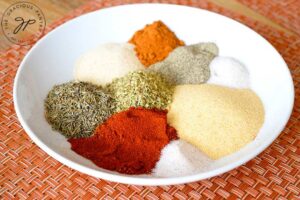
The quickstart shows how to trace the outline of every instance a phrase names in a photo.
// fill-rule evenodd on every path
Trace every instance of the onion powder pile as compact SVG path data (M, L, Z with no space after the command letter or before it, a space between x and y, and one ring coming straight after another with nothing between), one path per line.
M133 71L145 69L143 65L138 59L135 54L134 45L127 43L122 44L116 43L107 43L101 45L94 49L90 50L82 55L77 61L75 66L74 75L75 79L79 81L83 81L92 83L98 85L104 85L111 82L114 78L118 78L124 76L128 73Z

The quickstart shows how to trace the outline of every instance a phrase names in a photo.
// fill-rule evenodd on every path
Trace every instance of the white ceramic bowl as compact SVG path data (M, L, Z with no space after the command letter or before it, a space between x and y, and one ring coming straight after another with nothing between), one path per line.
M157 4L136 4L103 9L76 18L62 25L49 33L36 44L24 58L19 68L15 79L14 90L14 102L17 115L24 129L36 144L55 159L72 168L84 173L107 180L131 184L146 185L160 185L186 183L215 176L228 171L241 165L258 155L273 142L283 129L289 118L292 110L294 98L294 89L290 73L284 61L277 51L262 37L247 27L229 18L204 10L184 6ZM135 31L141 28L146 24L158 19L162 20L175 32L177 36L188 44L211 41L216 43L220 50L220 55L234 57L244 63L250 72L252 89L259 95L263 102L265 110L265 122L256 139L244 148L233 154L217 161L206 171L188 176L184 176L169 178L164 178L144 176L130 176L120 174L99 168L88 160L71 151L70 145L64 137L51 129L44 117L43 102L48 92L54 85L66 82L72 79L72 72L75 60L84 52L102 43L109 42L127 42Z

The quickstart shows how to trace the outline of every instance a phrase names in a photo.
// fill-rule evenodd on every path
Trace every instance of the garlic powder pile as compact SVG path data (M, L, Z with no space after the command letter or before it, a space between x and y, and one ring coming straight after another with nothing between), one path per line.
M200 85L184 85L176 86L173 96L173 101L170 106L168 114L168 123L176 129L179 137L180 138L189 142L197 147L203 152L213 159L217 159L230 154L239 150L255 138L264 121L264 110L262 102L254 92L248 89L233 89L226 87L208 84Z

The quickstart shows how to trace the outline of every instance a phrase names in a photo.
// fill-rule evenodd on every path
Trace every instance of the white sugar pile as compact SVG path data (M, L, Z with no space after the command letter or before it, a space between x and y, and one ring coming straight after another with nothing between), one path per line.
M155 168L153 171L153 175L160 177L173 177L180 176L189 175L201 172L206 171L210 165L214 161L209 158L203 153L199 151L196 147L184 141L179 139L180 140L173 141L166 146L162 151L160 159L157 163Z
M224 57L218 56L213 59L209 66L210 67L211 75L210 80L209 78L208 83L220 85L235 88L250 88L250 84L249 73L245 67L240 62L233 58L228 57Z
M93 83L99 85L104 85L111 82L114 78L118 78L123 76L130 72L137 70L141 70L145 68L140 62L136 56L134 49L134 45L126 43L122 44L114 43L106 43L108 44L103 44L94 49L91 50L82 55L77 61L75 65L74 76L76 80L88 82Z

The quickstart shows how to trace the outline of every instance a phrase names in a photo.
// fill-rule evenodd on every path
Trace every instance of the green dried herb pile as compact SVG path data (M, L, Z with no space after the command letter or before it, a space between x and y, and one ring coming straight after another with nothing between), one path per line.
M111 93L116 103L116 112L122 111L127 109L131 107L138 107L151 108L164 109L171 103L173 90L173 86L168 83L162 76L155 72L136 71L130 73L123 77L113 80L111 84L107 85L106 90Z
M53 129L59 131L68 138L78 138L91 136L94 130L98 124L103 122L112 115L114 106L113 100L109 95L105 93L101 87L89 83L81 82L69 82L63 84L54 86L48 94L45 103L45 116L47 120L52 126Z

